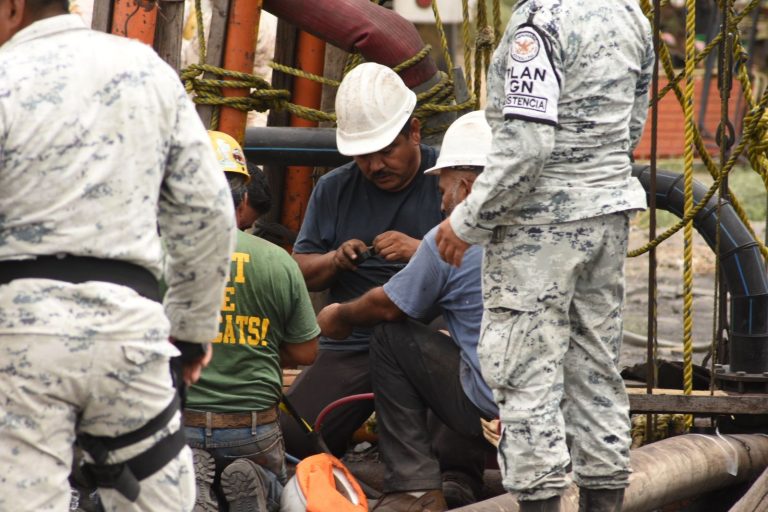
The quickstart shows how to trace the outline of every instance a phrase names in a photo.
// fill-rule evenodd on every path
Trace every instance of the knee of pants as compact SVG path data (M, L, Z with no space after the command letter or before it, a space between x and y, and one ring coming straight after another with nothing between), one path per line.
M401 323L384 322L376 326L370 341L369 349L371 356L375 358L393 350L395 346L405 338L402 334L403 329Z

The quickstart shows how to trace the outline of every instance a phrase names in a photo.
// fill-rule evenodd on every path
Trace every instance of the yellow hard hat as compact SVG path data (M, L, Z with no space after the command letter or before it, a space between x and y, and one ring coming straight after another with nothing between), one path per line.
M250 180L250 175L247 169L247 163L242 149L239 143L232 137L225 133L217 131L208 131L209 136L218 162L222 170L226 173L231 173L241 175L246 185Z

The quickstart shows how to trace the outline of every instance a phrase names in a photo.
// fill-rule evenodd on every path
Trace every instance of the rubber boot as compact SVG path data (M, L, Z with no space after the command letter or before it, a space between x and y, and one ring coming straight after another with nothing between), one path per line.
M621 512L623 503L625 489L592 489L580 488L579 503L579 512Z
M519 512L560 512L560 496L556 496L551 498L543 500L525 501L518 501Z

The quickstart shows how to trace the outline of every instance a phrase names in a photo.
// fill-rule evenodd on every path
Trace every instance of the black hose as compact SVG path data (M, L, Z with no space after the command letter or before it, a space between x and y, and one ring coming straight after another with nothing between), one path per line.
M721 231L719 255L726 284L731 296L730 307L730 318L729 357L730 371L757 374L768 372L768 281L765 264L759 246L728 201L722 201L720 207L720 227ZM658 169L656 179L656 206L683 218L684 193L683 174ZM714 195L694 219L694 226L712 250L716 250L718 196ZM648 193L650 180L650 167L643 165L633 165L632 174L637 177ZM708 188L694 180L693 189L694 202L700 202Z

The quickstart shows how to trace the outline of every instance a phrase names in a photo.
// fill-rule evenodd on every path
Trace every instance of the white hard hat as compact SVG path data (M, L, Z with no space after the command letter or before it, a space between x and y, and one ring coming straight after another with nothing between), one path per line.
M485 166L487 154L490 153L492 136L491 128L486 121L484 111L473 111L456 119L447 129L442 142L441 151L435 166L426 170L424 174L439 174L441 169L456 166Z
M337 120L336 139L339 152L344 155L353 156L368 154L378 151L392 143L412 114L417 101L415 93L409 89L398 75L388 67L375 63L363 63L346 75L339 86L335 101Z

